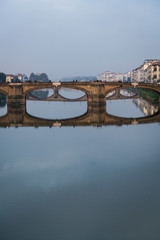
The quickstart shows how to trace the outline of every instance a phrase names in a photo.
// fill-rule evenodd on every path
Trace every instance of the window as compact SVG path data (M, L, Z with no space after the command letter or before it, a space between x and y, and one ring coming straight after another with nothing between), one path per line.
M154 71L157 71L157 66L155 66L154 69Z

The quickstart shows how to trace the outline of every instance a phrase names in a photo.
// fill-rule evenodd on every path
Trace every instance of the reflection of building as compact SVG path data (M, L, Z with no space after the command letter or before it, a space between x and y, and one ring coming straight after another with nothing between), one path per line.
M130 97L135 95L135 93L131 91L130 91L127 89L124 89L120 90L120 93L121 95Z
M133 100L133 103L136 104L145 115L146 116L152 115L158 111L158 106L155 106L147 101L141 98Z

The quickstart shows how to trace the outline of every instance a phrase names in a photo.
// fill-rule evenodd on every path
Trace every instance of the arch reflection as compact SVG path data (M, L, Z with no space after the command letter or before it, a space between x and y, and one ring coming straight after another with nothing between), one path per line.
M64 119L47 119L33 116L28 113L27 112L25 106L20 106L16 108L9 105L7 109L7 114L4 116L0 117L0 127L20 127L18 126L25 127L52 127L59 126L57 127L68 126L74 127L83 126L92 126L96 127L109 126L117 126L141 124L156 123L160 123L160 109L158 109L158 111L152 115L143 117L135 118L131 118L114 116L106 112L106 106L97 107L90 105L88 106L87 111L87 112L79 116L66 118Z
M38 99L46 99L53 95L54 93L53 89L51 88L44 88L46 89L35 90L29 93L28 95L29 95ZM28 97L29 99L29 96Z
M35 117L46 119L62 119L71 118L82 115L83 114L87 112L87 103L85 102L57 102L51 101L53 102L41 101L37 102L33 101L27 101L27 106L26 104L27 109L27 113Z
M85 94L83 91L82 91L69 88L62 88L64 87L60 88L59 89L58 91L61 96L65 98L73 100L74 99L78 99L86 95Z
M6 114L7 112L7 98L5 94L4 96L4 94L0 92L0 117Z

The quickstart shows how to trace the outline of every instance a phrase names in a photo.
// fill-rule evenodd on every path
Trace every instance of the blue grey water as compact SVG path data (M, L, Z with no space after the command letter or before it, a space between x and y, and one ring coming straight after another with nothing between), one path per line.
M160 216L160 192L159 188L160 178L160 127L159 123L141 125L94 127L55 127L51 128L45 127L34 128L34 127L0 128L0 240L69 240L73 239L80 240L106 240L144 240L160 240L160 230L159 226ZM55 119L67 118L81 115L87 111L87 102L75 102L71 103L27 101L27 112L32 115L44 118ZM129 117L142 117L145 113L138 106L137 100L115 100L107 102L107 112L115 115ZM7 106L0 108L0 117L7 112Z

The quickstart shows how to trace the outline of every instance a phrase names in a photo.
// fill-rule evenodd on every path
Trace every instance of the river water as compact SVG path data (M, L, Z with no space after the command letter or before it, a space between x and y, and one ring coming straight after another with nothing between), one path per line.
M159 189L160 175L160 125L156 123L140 125L92 127L41 127L37 128L31 127L18 127L0 128L0 239L5 240L70 240L74 239L79 240L118 240L160 240L159 222L160 218L160 193ZM60 119L74 117L84 114L87 110L87 102L49 102L27 101L27 112L33 116L50 119ZM142 117L155 113L158 109L142 99L114 100L107 101L107 112L116 116L131 117ZM0 108L0 116L4 115L8 109L6 105Z

